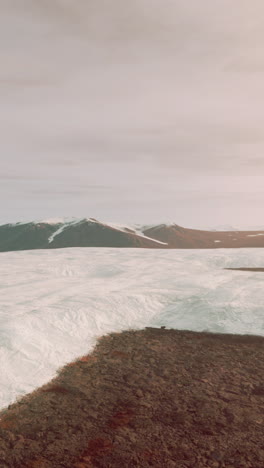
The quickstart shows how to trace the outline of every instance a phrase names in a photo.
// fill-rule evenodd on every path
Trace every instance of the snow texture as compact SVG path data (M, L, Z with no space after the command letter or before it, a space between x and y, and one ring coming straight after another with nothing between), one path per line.
M92 350L98 337L109 332L148 326L159 327L163 325L173 328L215 332L264 335L263 305L264 301L263 273L228 271L224 267L264 267L264 249L182 250L114 249L72 248L52 251L45 250L2 253L0 267L1 280L0 287L0 352L1 368L0 407L4 407L17 398L50 380L60 366Z

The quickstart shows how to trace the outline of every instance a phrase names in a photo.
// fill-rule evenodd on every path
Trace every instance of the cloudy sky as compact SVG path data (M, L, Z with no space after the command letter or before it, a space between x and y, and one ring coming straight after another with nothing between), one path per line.
M254 226L263 224L264 184L264 13L263 0L65 0L0 0L1 13L0 18L0 169L1 223L60 216L95 217L102 220L144 222L174 221L181 225L197 227L226 224Z

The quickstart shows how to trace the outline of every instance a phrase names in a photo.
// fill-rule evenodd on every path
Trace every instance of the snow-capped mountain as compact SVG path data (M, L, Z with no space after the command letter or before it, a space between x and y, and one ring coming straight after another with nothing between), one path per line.
M47 220L35 222L0 225L0 251L24 250L35 249L50 249L68 247L118 247L159 248L167 247L162 241L145 236L143 232L137 230L129 227L113 224L107 224L100 222L93 218L87 219L57 220Z
M0 226L0 251L10 251L40 249L51 249L71 247L107 247L130 248L152 248L165 249L172 248L197 249L249 247L264 247L264 230L257 230L253 231L247 230L202 230L185 228L174 223L146 226L134 225L130 226L113 223L104 223L92 218L82 219L52 219L25 223L7 224Z

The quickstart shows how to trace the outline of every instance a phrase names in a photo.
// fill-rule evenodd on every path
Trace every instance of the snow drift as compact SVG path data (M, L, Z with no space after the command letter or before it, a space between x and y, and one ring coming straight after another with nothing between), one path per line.
M228 267L260 267L264 265L264 249L216 250L197 250L99 249L86 249L68 249L2 253L0 267L1 282L0 309L0 347L1 370L0 407L5 406L18 397L51 379L59 367L92 349L98 336L114 331L149 326L159 327L164 326L190 330L264 335L263 304L264 300L263 273L240 272L223 270Z

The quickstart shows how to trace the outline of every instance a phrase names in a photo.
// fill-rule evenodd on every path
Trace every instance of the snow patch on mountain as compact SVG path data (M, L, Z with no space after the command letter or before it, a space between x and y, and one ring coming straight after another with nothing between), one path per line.
M51 243L52 243L55 238L56 237L60 234L67 228L74 225L78 224L81 222L83 222L87 220L85 219L75 219L77 218L73 219L74 220L63 222L65 223L61 226L60 226L58 230L56 231L49 237L48 242ZM94 222L94 221L89 219L89 221Z
M238 231L239 229L231 225L225 224L227 225L221 225L213 227L208 228L210 227L204 228L204 229L208 231L213 231L219 232L224 231Z
M259 233L255 234L250 234L246 236L248 237L254 237L263 236L264 234L264 233Z
M86 222L91 223L95 223L101 226L104 226L115 230L121 232L143 238L151 241L157 244L164 245L168 245L168 244L152 238L145 235L139 227L136 228L131 226L125 226L121 224L117 223L108 223L110 222L104 223L99 221L94 218L84 218L80 219L75 219L64 222L49 238L47 242L52 243L56 237L69 227L77 224ZM49 224L54 224L53 222Z
M8 223L14 226L18 225L33 224L51 224L49 225L63 224L67 225L71 224L75 224L79 222L86 221L92 222L111 227L117 230L124 232L133 232L138 235L144 235L144 231L151 229L159 229L162 227L179 227L181 226L174 221L166 221L158 223L145 224L133 223L125 224L127 223L111 222L102 222L94 218L82 217L84 218L66 217L57 217L53 218L42 219L31 221L26 221L14 223ZM248 231L264 231L264 226L245 226L235 227L226 223L225 225L221 225L212 227L201 227L199 228L191 226L188 229L204 230L212 232L231 231L229 232Z
M48 242L51 243L52 243L56 236L57 236L64 231L67 226L69 225L66 224L64 224L56 231L48 238Z

